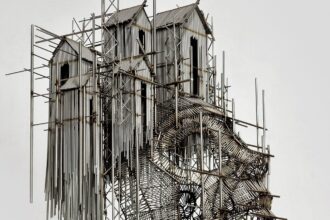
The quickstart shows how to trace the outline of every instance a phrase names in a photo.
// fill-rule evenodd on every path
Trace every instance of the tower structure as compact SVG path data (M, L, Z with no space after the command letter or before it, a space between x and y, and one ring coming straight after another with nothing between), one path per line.
M158 13L154 2L154 15L151 21L145 11L146 1L139 5L123 9L119 9L119 0L101 0L101 15L78 21L73 19L72 34L58 35L33 24L31 35L31 138L31 187L33 183L33 127L48 125L48 147L45 191L47 203L47 216L58 216L63 220L90 219L253 219L272 220L281 219L271 212L272 195L268 188L269 166L272 155L266 144L266 125L264 116L263 125L248 123L235 118L235 103L228 98L228 85L225 81L225 62L224 55L222 73L218 75L214 48L213 21L209 22L199 7L199 2ZM49 117L46 123L34 123L34 100L39 97L47 99L49 104ZM247 144L236 132L237 125L250 126L257 130L257 145ZM48 93L38 92L34 81L38 79L49 79ZM259 131L263 134L260 146Z

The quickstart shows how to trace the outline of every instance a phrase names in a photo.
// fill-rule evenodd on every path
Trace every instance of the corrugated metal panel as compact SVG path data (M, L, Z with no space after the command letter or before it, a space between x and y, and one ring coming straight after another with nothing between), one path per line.
M170 25L174 23L177 24L181 24L185 22L188 22L191 17L192 11L195 9L205 29L207 34L211 34L211 31L205 19L205 17L203 13L199 8L197 4L192 4L185 6L181 7L171 10L159 13L156 15L155 22L157 28L162 28L162 27Z
M80 87L79 78L78 76L75 77L71 78L70 77L67 81L62 87L61 85L61 90L65 90L76 89ZM82 75L81 80L81 86L85 86L87 83L90 77L90 75Z
M145 31L145 52L147 53L151 52L151 24L144 10L141 10L139 14L135 15L136 22L132 25L124 24L120 24L118 28L115 26L110 27L108 31L105 34L105 48L109 51L108 56L112 59L117 56L123 59L128 57L135 56L139 55L139 45L137 41L139 34L139 30ZM116 50L116 43L115 36L117 33L119 41L119 45ZM117 54L114 53L117 49ZM116 29L118 30L116 34Z
M194 11L191 16L189 21L184 27L182 35L182 45L187 45L182 47L181 46L181 51L182 57L186 58L190 58L190 51L191 39L192 37L198 40L198 58L199 64L198 64L200 80L199 84L200 92L200 96L205 98L206 96L207 68L207 41L206 32L203 24L199 16L197 11ZM190 75L191 70L190 63L190 59L188 59L183 61L182 70L182 78L183 80L192 78L191 73ZM183 86L185 92L190 92L191 87L190 83L184 83Z
M73 61L78 59L78 57L76 51L66 42L64 41L60 43L58 47L54 52L53 58L52 59L53 63L61 63Z
M68 38L65 38L54 51L53 59L53 63L57 63L56 62L60 63L72 61L78 59L79 47L79 43ZM88 61L93 62L93 58L94 54L93 53L90 49L83 46L82 47L82 59L84 59Z
M119 11L118 13L114 13L109 19L106 23L107 26L111 26L117 24L117 19L119 24L132 20L136 14L137 13L138 13L141 8L141 7L145 7L143 5L139 5L137 6L136 6L124 9Z
M173 24L173 22L178 23L182 23L186 20L184 19L188 19L190 15L190 12L194 9L196 5L195 4L191 4L191 5L184 6L182 7L167 11L159 13L156 15L155 22L157 28L168 25Z
M91 106L93 88L94 82L93 78L89 80L88 76L83 77L84 84L82 98L82 108L83 115L79 115L79 89L74 89L65 91L61 89L61 95L59 95L58 110L56 113L56 102L50 102L50 108L49 121L62 121L62 126L57 126L53 123L49 123L49 133L47 166L45 190L47 200L51 207L55 207L55 203L58 203L59 209L59 218L71 219L79 219L80 213L80 207L86 207L94 203L101 196L99 186L100 172L98 168L101 162L100 155L101 144L98 139L93 140L92 132L94 128L97 135L101 129L99 119L96 123L92 123L90 116L97 108ZM50 97L55 101L56 91L55 84L56 69L56 64L52 68L50 91ZM79 142L79 116L84 119L84 144ZM86 213L93 219L97 219L98 210L89 209ZM76 69L76 62L74 65L70 62L72 69ZM91 183L91 187L86 187L85 183ZM99 99L96 99L96 105L99 106ZM69 79L65 85L75 79ZM71 201L81 201L72 204ZM84 196L85 200L78 200ZM100 114L99 109L95 114ZM68 213L73 217L69 218ZM62 67L59 64L58 68Z
M93 56L94 56L90 49L86 48L87 47L82 46L82 55L81 53L82 59L85 59L89 61L93 62ZM64 39L68 42L71 47L75 50L78 55L79 51L79 43L68 38Z

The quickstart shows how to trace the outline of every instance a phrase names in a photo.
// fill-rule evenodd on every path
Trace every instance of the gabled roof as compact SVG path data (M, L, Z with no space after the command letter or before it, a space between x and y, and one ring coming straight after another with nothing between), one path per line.
M199 9L198 5L198 1L197 3L192 4L181 7L167 11L161 12L157 14L155 18L155 22L156 28L160 28L171 25L176 24L182 24L188 20L192 14L195 9L197 12L203 24L207 34L212 34L211 30L207 23L203 12Z
M54 51L53 54L53 58L60 49L64 43L68 43L69 45L73 50L76 54L74 54L78 56L79 52L79 42L77 42L73 40L66 37L64 37L61 41L57 47ZM93 59L94 55L92 51L88 48L84 46L82 46L82 59L84 59L88 61L93 62Z
M119 11L118 13L116 12L112 15L106 23L106 26L112 26L117 24L117 20L119 24L120 24L134 20L135 17L143 10L145 6L145 2L143 2L143 4L120 10Z

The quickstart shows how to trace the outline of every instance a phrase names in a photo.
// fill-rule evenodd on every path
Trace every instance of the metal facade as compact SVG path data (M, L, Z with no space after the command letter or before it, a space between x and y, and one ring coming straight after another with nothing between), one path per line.
M31 95L30 172L31 202L33 198L33 139L35 126L48 125L48 146L45 191L47 203L47 217L57 216L63 220L126 219L179 219L268 220L285 219L276 216L271 212L272 195L269 188L270 148L266 143L265 92L262 92L263 121L259 122L258 100L256 104L256 125L235 118L235 100L228 97L229 86L226 77L224 53L221 74L217 72L216 56L214 50L213 22L206 19L197 3L156 14L156 1L154 0L154 17L151 22L145 10L146 1L137 6L120 10L118 0L101 0L101 15L78 21L74 19L72 34L57 35L35 25L31 26ZM46 98L49 106L49 118L47 123L36 123L34 119L35 98ZM257 130L257 144L247 144L237 132L237 126L251 127ZM49 87L46 93L39 92L35 80L49 79ZM256 82L256 100L260 97Z

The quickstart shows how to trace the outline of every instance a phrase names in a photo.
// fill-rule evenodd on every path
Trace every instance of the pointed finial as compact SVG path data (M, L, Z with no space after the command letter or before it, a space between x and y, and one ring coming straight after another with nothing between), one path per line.
M199 5L200 1L201 0L197 0L195 4Z

